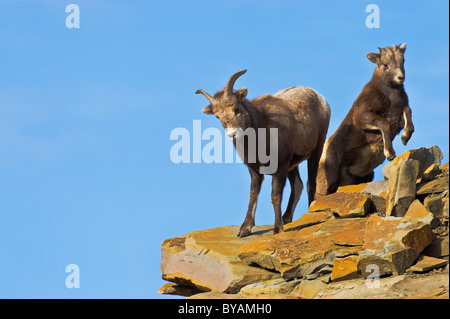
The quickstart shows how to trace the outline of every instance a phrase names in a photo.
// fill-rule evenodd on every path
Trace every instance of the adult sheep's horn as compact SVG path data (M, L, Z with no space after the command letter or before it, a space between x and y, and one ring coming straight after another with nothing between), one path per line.
M233 87L236 80L247 71L246 69L241 71L240 71L232 75L228 81L226 86L224 90L225 97L231 97L231 96L233 93Z
M201 89L199 89L194 93L199 94L203 94L208 100L211 104L214 102L214 98L203 90Z

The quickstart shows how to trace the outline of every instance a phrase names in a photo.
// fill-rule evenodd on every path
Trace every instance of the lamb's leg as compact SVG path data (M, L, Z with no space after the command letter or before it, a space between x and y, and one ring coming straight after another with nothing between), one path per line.
M316 180L316 184L315 199L319 197L327 195L336 192L339 185L341 168L340 165L340 159L337 153L335 144L332 140L332 137L326 141L319 163Z
M326 138L326 130L320 133L322 133L318 141L316 148L310 156L307 161L308 171L307 190L308 194L308 207L315 199L317 184L317 179L319 167L319 164L324 147L325 142Z
M414 131L414 126L412 122L412 114L411 110L409 106L407 106L403 108L403 115L405 123L404 130L403 135L402 133L401 139L403 144L406 145L410 138L411 138L412 134Z
M283 222L281 210L282 193L286 182L287 174L287 169L279 168L277 172L272 175L272 190L271 197L275 215L275 220L273 234L276 234L283 231Z
M249 168L249 170L251 177L251 186L249 204L247 213L244 221L240 228L240 230L237 236L240 237L244 237L250 235L251 229L255 224L255 213L257 204L257 200L259 195L262 183L265 176L256 172Z
M386 158L390 161L394 159L396 155L394 150L392 146L392 141L390 137L390 126L388 122L384 118L377 114L372 112L363 112L354 115L354 119L355 125L359 127L360 129L365 130L381 130L384 146L384 154Z
M292 170L288 173L288 177L290 184L291 188L291 192L288 205L286 210L283 216L283 224L291 222L293 217L294 212L297 204L300 198L301 193L303 189L303 184L299 174L298 166Z

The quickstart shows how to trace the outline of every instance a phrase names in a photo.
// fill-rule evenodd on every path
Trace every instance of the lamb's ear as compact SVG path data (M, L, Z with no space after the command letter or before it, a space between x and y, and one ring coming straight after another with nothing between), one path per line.
M405 53L407 45L406 44L405 42L404 45L403 43L400 47L399 45L399 48L403 54Z
M237 93L237 97L239 101L243 101L246 97L248 92L246 88L245 87L240 89L239 89Z
M378 53L368 53L367 56L368 59L372 62L376 64L379 64L380 62L381 55Z
M202 109L202 112L209 115L214 114L213 109L212 111L212 106L210 105L207 106Z

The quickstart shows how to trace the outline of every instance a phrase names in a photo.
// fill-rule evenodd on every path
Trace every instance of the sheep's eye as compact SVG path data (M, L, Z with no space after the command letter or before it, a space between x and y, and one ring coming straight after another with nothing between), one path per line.
M383 66L384 70L385 70L389 69L389 65L387 64L383 64Z

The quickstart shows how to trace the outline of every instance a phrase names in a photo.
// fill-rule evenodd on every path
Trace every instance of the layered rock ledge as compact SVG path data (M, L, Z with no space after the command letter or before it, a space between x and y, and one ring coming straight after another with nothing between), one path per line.
M242 238L236 237L240 226L227 226L193 232L164 241L162 245L162 278L170 282L159 289L160 293L187 296L191 298L356 298L449 298L448 262L449 256L448 222L449 214L449 164L441 165L442 154L436 145L428 149L422 148L405 152L383 168L385 180L363 184L340 187L337 193L322 197L310 205L309 210L298 219L284 226L284 232L272 236L272 225L254 227L250 236Z

